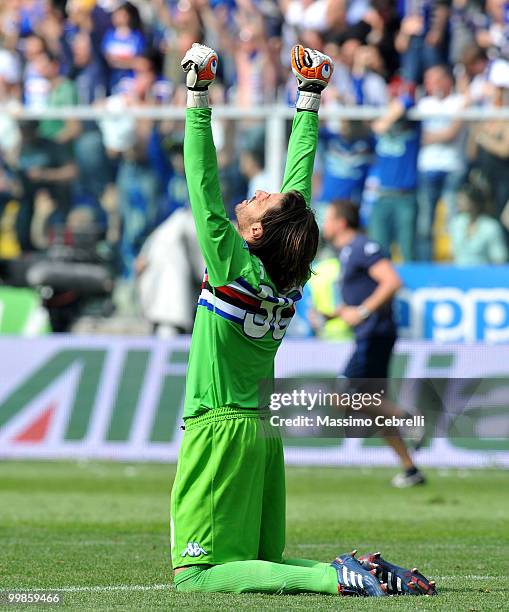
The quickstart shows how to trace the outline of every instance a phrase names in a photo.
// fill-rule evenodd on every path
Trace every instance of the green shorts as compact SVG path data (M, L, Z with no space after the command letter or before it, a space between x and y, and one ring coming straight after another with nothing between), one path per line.
M220 564L233 561L258 559L281 563L285 542L285 482L283 448L279 434L269 423L269 416L253 411L227 408L220 408L187 420L171 497L171 547L173 567L202 564Z

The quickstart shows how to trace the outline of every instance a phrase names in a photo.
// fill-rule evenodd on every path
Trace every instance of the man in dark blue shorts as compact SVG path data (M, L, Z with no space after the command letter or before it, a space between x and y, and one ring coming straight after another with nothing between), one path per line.
M355 349L344 371L344 377L351 379L386 379L393 348L397 338L397 330L393 317L393 298L401 286L401 281L388 256L377 242L371 240L359 231L359 213L357 205L347 200L337 200L327 208L323 230L324 238L340 251L340 259L342 272L341 289L343 303L332 316L340 317L353 328L355 335ZM392 429L384 434L387 443L394 449L400 460L404 471L393 479L392 484L400 489L424 483L424 477L414 464L406 446L397 429Z

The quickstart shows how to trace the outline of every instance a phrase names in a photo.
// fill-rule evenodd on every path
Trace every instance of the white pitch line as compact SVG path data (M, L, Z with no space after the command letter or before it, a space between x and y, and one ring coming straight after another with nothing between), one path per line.
M90 591L92 592L115 591L144 591L173 589L175 587L171 584L156 584L154 585L116 585L94 586L72 586L54 589L58 591L69 592L86 592Z
M81 586L51 587L30 589L26 588L21 588L1 589L4 590L9 590L19 592L27 591L28 592L40 591L63 592L99 592L122 591L140 591L163 590L170 590L174 588L174 584L156 584L152 585L115 585Z
M496 576L474 575L449 575L447 576L437 576L436 578L437 580L450 579L464 579L485 580L495 580L500 579L506 577L500 576Z
M86 586L47 587L43 589L39 588L32 589L22 588L14 588L6 590L14 590L18 592L27 591L33 592L36 591L75 592L101 592L124 591L147 591L170 590L174 589L174 584L136 585L125 585L108 585ZM503 576L475 575L446 575L442 576L433 576L437 580L467 579L480 580L500 580Z

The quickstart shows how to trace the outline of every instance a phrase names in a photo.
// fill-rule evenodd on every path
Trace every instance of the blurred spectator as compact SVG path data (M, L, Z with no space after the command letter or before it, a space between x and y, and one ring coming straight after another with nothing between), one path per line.
M20 248L15 232L15 220L19 211L19 204L13 201L13 195L17 191L12 172L9 168L9 164L13 164L16 160L21 142L21 134L16 121L7 113L3 111L0 115L0 259L6 257L10 258L19 255ZM21 66L16 55L12 52L5 49L0 49L0 105L4 105L8 108L17 109L20 97ZM4 213L8 220L4 219Z
M78 176L74 186L74 197L77 204L84 204L92 207L100 215L100 199L106 188L107 184L112 181L112 170L107 158L102 140L102 136L95 121L83 121L81 134L76 138L74 145L74 153L76 162L78 166ZM78 32L72 41L73 65L71 76L76 86L78 101L80 105L87 105L92 104L104 98L108 91L108 75L104 64L94 51L90 34L86 32Z
M187 184L184 171L183 142L182 139L174 140L170 134L163 139L163 146L164 152L168 155L171 168L169 178L167 178L167 183L166 194L164 194L160 212L157 221L158 222L162 221L178 210L189 206L189 198ZM164 177L162 179L164 183Z
M21 39L31 35L36 32L38 27L44 21L48 14L51 6L49 0L3 0L0 29L6 39L8 47L12 49L16 47Z
M265 169L264 152L262 148L256 148L246 149L241 152L240 163L240 169L242 173L246 178L248 182L247 189L247 196L252 197L257 190L268 190L271 185L271 181L269 173Z
M471 105L484 105L488 103L491 95L491 88L488 80L489 62L486 51L474 44L465 49L461 56L460 62L457 67L457 84L458 92L464 94L470 101Z
M54 0L49 3L49 8L47 14L44 19L37 28L37 34L43 38L47 49L55 56L59 59L60 75L68 76L72 65L72 54L68 38L65 29L65 12L63 6L59 6L58 2Z
M400 64L400 59L395 47L395 40L400 27L401 20L397 11L397 5L391 0L372 0L370 8L364 12L361 22L367 29L366 36L366 40L369 44L377 47L381 55L386 72L387 79L391 79L399 68Z
M111 88L115 87L123 77L129 77L133 75L134 61L136 57L141 55L145 48L145 39L142 30L142 26L138 10L131 2L123 2L112 14L112 27L106 33L102 41L102 50L111 69Z
M39 53L35 61L37 71L49 84L49 89L45 104L45 108L52 109L77 105L78 99L75 83L60 75L60 65L58 57L46 50ZM68 155L72 157L72 141L80 134L81 126L79 121L74 119L63 120L57 119L42 119L39 125L40 136L58 143L67 149Z
M508 261L508 252L503 230L499 222L486 214L484 210L484 203L486 199L486 194L475 186L468 184L461 188L458 194L458 213L451 223L451 236L454 262L460 265L471 265L502 264Z
M319 133L318 161L321 172L321 189L317 194L319 202L329 203L336 199L348 199L360 204L365 181L372 160L373 146L373 141L368 129L363 122L343 120L338 124L331 122L325 122Z
M45 108L49 92L51 86L49 80L41 74L38 64L39 58L47 49L44 39L36 35L25 38L24 53L25 64L23 76L23 99L25 106L33 108Z
M509 174L509 123L505 120L485 120L471 130L471 142L470 153L474 161L474 165L480 172L491 193L495 209L494 214L498 219L509 199L509 182L507 178ZM502 60L497 60L492 64L490 72L490 81L492 89L492 107L498 109L509 106L509 62Z
M18 239L23 251L28 251L32 249L31 228L35 199L39 192L44 191L48 193L53 203L53 211L46 220L48 228L63 225L71 207L72 201L72 183L77 174L76 165L66 149L56 141L43 138L37 122L28 121L21 124L22 139L20 152L13 170L20 184L21 192L21 207L17 222L17 229Z
M191 212L187 207L177 211L157 228L147 239L135 263L135 267L138 278L137 283L142 311L146 319L151 322L155 334L161 337L170 337L180 333L190 333L193 325L195 307L199 293L200 284L205 266L197 241L194 222Z
M75 35L79 32L88 33L91 38L95 53L100 51L102 42L105 35L111 26L111 16L94 0L68 0L66 3L67 19L65 26L65 35L71 44Z
M101 58L96 52L93 47L91 36L86 32L79 32L73 39L72 45L73 61L73 69L70 75L76 86L78 96L79 104L84 105L92 104L96 101L104 98L109 93L108 74L107 68Z
M21 136L17 123L8 113L4 112L0 114L0 217L4 206L10 200L13 184L6 165L14 162L19 151ZM0 105L14 110L18 108L20 97L21 66L16 55L12 52L4 49L0 49Z
M340 61L336 66L331 80L339 94L339 102L348 105L365 105L382 106L386 104L388 99L387 92L387 86L383 76L385 69L381 55L377 47L363 44L354 31L345 34L340 48Z
M309 29L315 30L319 32L339 32L344 28L346 21L347 2L335 0L280 0L280 6L285 20L287 40L290 46L294 44L296 36L303 24ZM354 16L352 16L352 22L356 21ZM359 14L357 19L361 18Z
M152 12L150 21L151 45L162 53L168 52L174 32L174 23L172 13L175 3L171 0L154 0L151 3Z
M269 45L264 17L256 5L249 0L237 3L235 19L232 18L226 4L216 2L215 9L202 0L197 2L206 27L206 35L212 38L224 52L225 67L221 67L223 81L228 89L232 90L231 101L240 106L247 107L274 101L277 94L279 67Z
M449 21L451 0L400 0L398 4L401 20L401 27L396 40L396 48L401 55L401 74L403 79L409 83L420 84L426 70L434 66L446 63L448 58L449 36Z
M235 63L237 76L236 93L234 100L239 106L247 107L274 101L277 90L277 71L266 41L265 34L261 20L257 20L257 25L246 25L239 33L240 44L235 45Z
M480 0L452 0L450 18L449 23L450 31L449 62L455 64L461 61L461 57L465 50L472 46L477 46L475 40L475 31L480 11Z
M17 157L21 143L21 133L17 121L8 114L3 112L0 116L0 165L4 164L8 165L16 162ZM5 104L13 110L16 110L15 102L11 101L3 101L0 96L0 104Z
M123 275L127 278L131 278L134 272L134 262L145 239L154 228L159 215L160 203L170 174L168 161L162 150L162 140L161 125L150 118L135 120L119 113L100 122L105 146L111 157L118 157L119 161L116 183L122 228L120 247ZM170 85L161 78L160 72L162 64L160 56L152 52L136 58L133 63L134 77L125 82L125 91L107 99L106 107L118 111L133 105L140 106L161 104L169 101Z
M509 60L509 46L507 14L507 3L503 0L486 0L485 7L484 18L482 24L477 23L476 40L479 46L487 50L491 59L498 57L503 57Z
M428 69L425 74L425 86L427 95L419 101L417 107L419 111L437 113L437 117L422 121L422 144L418 159L419 181L418 203L419 207L418 220L418 259L426 261L432 260L432 229L437 202L443 198L450 218L456 207L456 193L465 176L466 166L464 147L463 122L450 117L440 117L439 112L444 111L451 113L464 109L466 102L464 97L454 93L452 76L448 67L443 65Z
M17 54L9 50L0 48L0 101L5 103L11 100L17 100L21 99L21 90L22 68Z
M369 181L369 192L372 199L372 208L369 220L369 236L375 240L389 253L394 242L398 246L403 259L407 261L414 259L415 235L417 208L416 192L417 184L417 161L420 139L420 127L418 123L409 121L405 118L406 111L414 105L413 92L403 83L395 83L392 88L393 95L386 115L373 123L372 128L376 136L376 154L373 166L370 171Z

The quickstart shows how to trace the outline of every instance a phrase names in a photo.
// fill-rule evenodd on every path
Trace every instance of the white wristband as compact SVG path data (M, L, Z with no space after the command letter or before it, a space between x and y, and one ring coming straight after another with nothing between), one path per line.
M306 110L311 111L318 112L320 105L321 96L319 93L304 91L299 91L298 98L296 104L296 108L300 110Z
M362 304L357 307L357 310L360 316L363 321L367 319L371 314L370 310L365 306Z
M209 103L208 90L188 90L187 95L187 108L209 108Z

